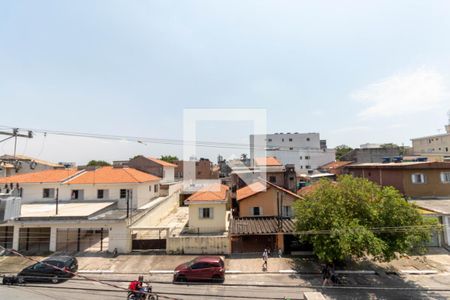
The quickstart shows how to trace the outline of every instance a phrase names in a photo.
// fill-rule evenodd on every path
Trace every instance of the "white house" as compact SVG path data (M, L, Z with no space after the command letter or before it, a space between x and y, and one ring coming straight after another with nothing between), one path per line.
M325 140L321 140L319 133L274 133L276 134L258 135L250 135L250 153L251 159L263 156L274 156L284 164L294 164L296 172L300 174L308 173L308 170L314 170L319 167L335 160L335 150L327 148Z
M159 190L160 178L129 167L102 167L97 169L77 170L72 169L56 170L50 170L13 176L0 179L2 198L3 222L0 226L0 232L6 233L9 243L15 250L36 252L49 251L110 251L127 252L131 251L131 232L129 228L133 217L140 213L139 207L146 207L151 201L159 196Z
M229 197L228 188L227 186L220 184L211 184L201 189L185 200L185 204L189 205L189 232L194 233L223 233L227 227L227 205Z

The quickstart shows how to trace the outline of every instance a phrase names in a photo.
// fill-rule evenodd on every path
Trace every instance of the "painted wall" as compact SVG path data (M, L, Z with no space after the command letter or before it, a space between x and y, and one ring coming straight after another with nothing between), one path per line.
M228 236L184 236L180 237L171 237L167 239L167 246L166 250L168 254L230 254L231 252L230 241Z
M277 189L273 188L269 188L266 192L262 192L249 197L238 201L239 207L239 217L253 217L252 207L258 207L262 208L262 216L278 216L277 201ZM284 194L283 202L283 206L292 206L293 202L298 198L286 193L282 193Z
M404 190L405 195L412 197L450 197L450 183L442 183L440 175L442 171L450 172L450 170L431 169L425 170L405 170L403 174L403 178ZM411 175L416 173L423 173L425 176L425 184L415 184L412 182Z
M168 196L166 200L158 205L145 215L139 219L134 221L133 227L137 228L152 227L158 226L162 220L170 214L179 206L179 201L180 193L181 192L177 191Z
M190 231L202 233L221 232L226 231L226 203L210 203L206 204L189 204L189 227ZM199 216L199 208L213 208L213 218L209 219L201 219Z

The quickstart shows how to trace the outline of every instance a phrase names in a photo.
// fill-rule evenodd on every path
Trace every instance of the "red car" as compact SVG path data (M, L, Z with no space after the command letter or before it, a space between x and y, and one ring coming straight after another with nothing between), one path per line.
M174 281L182 282L193 281L198 281L211 280L215 282L223 282L225 274L224 262L221 257L211 256L213 257L199 257L187 263L179 265L174 272Z

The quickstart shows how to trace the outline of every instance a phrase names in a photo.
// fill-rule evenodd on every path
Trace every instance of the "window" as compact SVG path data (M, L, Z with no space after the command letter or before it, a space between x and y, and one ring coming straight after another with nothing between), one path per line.
M290 206L283 206L282 209L282 216L285 217L292 217L293 213L292 215L292 207Z
M152 190L152 186L150 184L149 188L149 192L153 191Z
M98 189L100 190L97 190L97 199L104 199L105 193L103 192L106 192L102 189Z
M292 138L289 138L289 142L292 142L293 141Z
M446 146L445 151L448 152L448 147L447 148Z
M290 147L289 150L293 150L293 147Z
M72 190L71 195L71 199L74 200L82 200L83 198L83 190Z
M417 184L424 184L425 182L425 178L424 174L420 173L415 173L417 174L412 174L411 177L412 183Z
M450 172L441 172L441 182L444 183L450 183Z
M310 158L310 156L305 156L305 160L309 160Z
M261 216L262 214L262 208L260 207L252 207L251 210L251 215L254 216Z
M306 165L305 168L307 169L311 169L311 166L310 165Z
M301 156L300 155L299 160L302 160L304 158Z
M303 169L303 165L300 165L300 169Z
M269 176L269 182L274 183L276 183L276 177L274 176Z
M282 142L284 142L284 138L282 138Z
M310 138L306 138L306 141L310 141Z
M120 199L125 199L127 195L127 190L125 189L120 189Z
M53 188L44 188L43 191L43 198L54 198L55 196L55 189Z
M157 193L159 189L159 186L158 185L154 185L154 192Z
M212 219L213 217L213 208L199 208L199 218L202 219Z
M272 139L270 138L267 140L270 142L272 142Z

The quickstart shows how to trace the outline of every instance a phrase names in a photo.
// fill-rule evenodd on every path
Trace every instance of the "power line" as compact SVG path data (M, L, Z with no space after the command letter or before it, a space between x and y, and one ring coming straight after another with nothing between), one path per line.
M49 134L62 136L90 138L107 140L135 142L142 144L148 143L153 144L176 145L193 146L210 148L229 149L236 149L249 150L250 145L242 143L231 143L211 141L190 141L178 139L169 139L145 137L133 136L112 135L108 134L90 133L80 132L60 131L47 129L27 128L20 128L20 130L25 130L32 131L35 133ZM284 151L291 152L294 150L299 150L314 151L312 150L323 151L320 149L316 149L305 147L288 146L285 148L282 147L270 148L265 144L258 144L254 145L254 150L277 151ZM0 125L0 128L11 129L15 128L10 126Z

